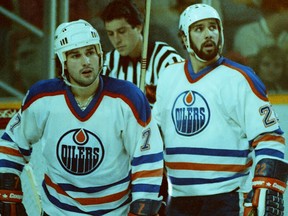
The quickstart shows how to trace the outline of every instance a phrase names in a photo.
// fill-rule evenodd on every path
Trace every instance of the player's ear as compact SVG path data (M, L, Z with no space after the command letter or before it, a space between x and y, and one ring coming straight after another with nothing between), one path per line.
M138 25L135 27L140 34L143 30L143 25Z
M181 39L183 43L183 44L187 49L188 47L188 40L186 36L184 35L186 34L181 34Z

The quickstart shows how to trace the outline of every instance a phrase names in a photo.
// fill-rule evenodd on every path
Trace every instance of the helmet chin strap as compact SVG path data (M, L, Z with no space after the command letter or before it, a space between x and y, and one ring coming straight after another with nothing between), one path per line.
M196 59L200 61L205 63L206 62L208 61L203 59L202 59L197 55L193 49L190 48L192 47L187 47L187 50L189 54L194 55Z

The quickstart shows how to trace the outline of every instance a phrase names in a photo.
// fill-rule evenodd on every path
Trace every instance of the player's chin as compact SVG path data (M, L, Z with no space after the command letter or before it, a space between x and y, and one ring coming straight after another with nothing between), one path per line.
M129 53L126 49L122 48L120 48L116 50L120 53L121 56L128 56L129 54Z

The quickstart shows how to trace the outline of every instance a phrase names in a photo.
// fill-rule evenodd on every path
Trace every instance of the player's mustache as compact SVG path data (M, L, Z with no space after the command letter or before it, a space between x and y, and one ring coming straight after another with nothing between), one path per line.
M216 46L216 43L212 40L208 40L206 41L202 44L201 48L204 48L206 46Z

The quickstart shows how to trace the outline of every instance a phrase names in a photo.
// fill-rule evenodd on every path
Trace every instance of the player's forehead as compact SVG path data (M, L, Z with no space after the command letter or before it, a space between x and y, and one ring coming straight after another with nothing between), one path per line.
M72 53L78 53L84 51L91 50L95 49L95 46L93 45L87 45L89 46L85 46L73 49L66 52L66 55L68 55Z
M119 29L123 28L127 28L132 27L127 21L125 18L116 18L118 19L114 19L110 21L106 21L105 23L105 27L106 31L117 31Z
M191 25L191 27L199 26L210 25L216 25L218 24L217 20L213 18L208 18L210 19L204 19L196 22Z

